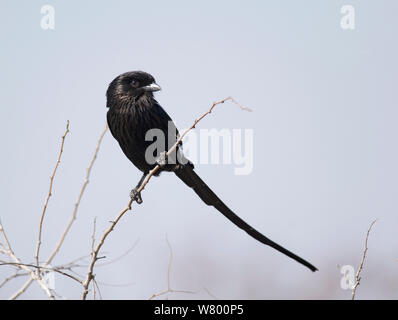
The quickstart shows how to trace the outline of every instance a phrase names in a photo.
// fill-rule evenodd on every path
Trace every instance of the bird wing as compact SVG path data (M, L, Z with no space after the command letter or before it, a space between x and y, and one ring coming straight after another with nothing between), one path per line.
M152 109L150 110L151 114L151 118L154 123L152 124L155 128L159 128L165 133L166 137L166 151L171 148L174 144L179 138L180 136L179 132L172 119L162 107L156 102L152 105ZM170 137L170 141L168 141L169 137L168 136L168 131L172 129L174 135ZM182 141L179 144L180 148L182 145Z
M279 245L263 235L248 224L227 207L218 197L196 173L193 168L193 166L187 165L179 165L174 172L182 181L195 191L200 198L208 205L214 207L221 213L237 226L247 232L251 236L262 243L270 246L307 267L312 271L317 271L317 268L305 260Z

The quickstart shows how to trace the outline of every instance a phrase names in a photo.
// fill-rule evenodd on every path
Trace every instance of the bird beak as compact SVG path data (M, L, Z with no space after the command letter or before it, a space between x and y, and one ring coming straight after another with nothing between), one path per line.
M158 84L154 83L150 83L152 84L142 87L142 89L149 92L153 92L161 90L161 88Z

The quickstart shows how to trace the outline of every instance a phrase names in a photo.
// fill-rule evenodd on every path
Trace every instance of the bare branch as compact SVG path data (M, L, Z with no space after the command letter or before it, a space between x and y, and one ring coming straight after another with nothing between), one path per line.
M5 246L4 247L6 251L3 253L8 254L8 252L13 253L11 246L6 235L5 231L1 222L1 219L0 222L0 234L2 235L4 242Z
M170 282L170 278L171 266L173 258L173 253L171 245L168 239L167 234L166 235L166 241L170 251L170 255L168 267L167 278L168 286L168 290L171 290Z
M89 182L90 174L99 151L101 143L105 134L109 127L106 125L99 137L93 156L86 171L86 176L81 188L71 216L70 220L62 234L55 248L43 265L44 268L50 263L58 252L64 241L67 234L76 218L77 212L86 187ZM21 288L10 297L11 300L13 300L26 291L26 290L34 280L34 277L31 277Z
M83 288L82 299L85 300L87 296L88 292L89 285L93 277L93 269L95 264L98 259L98 254L105 241L107 237L113 230L116 225L123 216L127 211L131 210L131 206L134 200L130 199L128 202L126 207L120 211L116 218L111 222L110 226L106 229L96 247L92 255L87 274L86 278L83 284ZM212 112L215 107L216 106L225 102L229 100L239 106L242 110L251 111L249 108L242 106L238 103L231 97L226 98L213 103L208 111L204 113L198 118L194 121L192 125L181 134L179 138L166 154L167 157L175 150L182 140L187 133L191 130L205 117ZM146 178L141 185L137 190L138 193L142 191L148 183L152 176L160 169L160 165L156 165L149 173Z
M92 237L92 241L91 248L92 252L91 255L93 254L95 247L94 249L95 244L95 240L96 226L96 217L94 217L93 230ZM96 297L96 284L94 280L93 282L93 298L95 301Z
M2 282L0 284L0 288L4 286L5 284L14 279L18 277L29 275L26 273L22 273L18 272L21 270L17 270L16 272L8 277L4 278Z
M94 249L95 242L96 226L96 217L94 217L93 226L93 231L91 239L92 237L92 243L91 246L93 251Z
M37 266L33 264L29 264L12 262L3 262L5 263L0 263L0 267L2 265L8 265L20 267L24 267L39 268L43 270L52 271L60 274L70 278L81 284L82 284L82 280L79 279L71 275L56 268L46 267L41 267L43 266L37 267Z
M40 278L41 277L38 277L36 273L22 263L19 258L17 258L12 250L4 229L4 228L0 221L0 233L2 234L5 244L5 249L0 249L0 253L1 252L6 255L12 260L13 260L16 266L31 275L32 282L35 279L39 285L50 299L54 299L54 297L50 290Z
M76 203L75 203L71 218L67 226L62 234L60 239L57 245L52 253L47 260L45 264L50 263L59 250L64 241L65 238L76 217L79 206L90 177L91 171L98 154L102 140L104 136L108 129L108 126L106 125L101 134L98 140L96 148L92 158L86 171L86 175L78 196Z
M98 264L97 263L97 268L100 267L112 264L122 259L130 253L136 247L139 242L140 239L138 238L131 247L122 254L121 255L117 257L112 260ZM99 283L101 284L100 281Z
M212 294L206 287L202 288L205 290L207 294L215 300L220 300Z
M0 232L4 240L5 244L5 249L0 249L0 253L1 252L6 255L10 258L17 264L21 264L21 262L15 255L12 249L7 237L3 226L0 220ZM31 275L31 279L37 281L39 285L44 291L50 299L54 299L54 298L51 292L47 287L35 273L34 271L27 267L22 265L18 265L18 267L26 272Z
M39 224L38 240L37 243L36 247L35 258L37 269L37 274L40 278L39 258L39 254L41 242L42 228L44 218L48 204L50 198L52 194L52 190L54 178L62 156L65 139L69 131L69 120L67 120L66 124L66 128L64 134L61 138L61 143L60 148L55 166L50 177L50 180L48 192L46 197L45 200L40 219Z
M168 293L186 293L193 294L196 292L185 290L175 290L171 288L170 282L170 278L171 266L173 258L173 253L171 245L166 234L166 241L170 251L170 256L168 266L167 277L168 289L159 293L156 293L154 294L146 300L151 300L157 297L164 295Z
M59 269L70 270L73 268L86 267L88 266L84 264L79 264L78 262L82 261L86 258L89 258L90 256L91 255L86 255L75 259L69 262L55 266L55 268Z
M245 110L251 112L251 109L242 106L238 103L231 97L226 98L213 103L209 110L205 112L198 118L194 120L193 124L182 133L179 138L174 145L170 148L166 154L166 156L170 156L170 154L172 154L188 132L195 128L198 123L199 122L205 117L210 114L217 105L222 104L227 101L229 100L236 104L237 105L243 110ZM154 174L160 169L160 165L156 165L149 173L146 178L136 192L139 193L146 188L145 187ZM133 200L130 200L128 204L128 211L129 209L130 211Z
M122 217L124 213L131 209L131 205L132 201L130 199L129 204L129 205L120 212L114 221L111 222L111 224L106 231L105 231L96 247L92 254L91 260L88 268L88 272L85 280L83 283L83 290L82 299L85 300L88 292L88 288L90 283L93 278L93 269L95 264L98 259L98 254L104 242L108 235L113 229L118 222Z
M23 294L33 281L33 279L34 278L30 277L21 288L17 291L11 296L7 299L12 300L14 300L20 296L22 294Z
M373 221L369 227L367 232L365 242L364 249L360 265L356 274L355 279L355 283L352 289L352 300L356 299L355 298L356 290L359 284L361 279L360 276L361 271L362 271L368 248L368 238L371 230L377 219Z

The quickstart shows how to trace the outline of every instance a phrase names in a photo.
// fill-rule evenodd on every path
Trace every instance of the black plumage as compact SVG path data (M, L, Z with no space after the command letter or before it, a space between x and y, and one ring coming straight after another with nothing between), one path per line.
M141 196L136 191L149 171L155 167L156 163L148 162L145 155L147 149L153 141L146 141L145 136L149 129L159 129L164 133L165 137L169 137L169 130L172 130L171 134L173 139L166 139L164 152L174 145L178 138L178 132L170 117L153 97L153 92L161 89L150 74L140 71L125 73L117 77L111 82L107 91L107 105L108 109L107 120L111 133L118 142L125 155L139 170L143 172L143 176L135 189L133 189L131 194L138 203L142 202ZM262 243L270 246L309 268L312 272L317 270L313 265L272 241L257 231L240 218L227 207L203 181L195 172L193 164L183 157L181 148L177 148L176 152L182 157L173 157L173 161L169 161L159 169L157 174L163 171L172 171L187 185L194 190L197 194L206 204L214 207L237 226Z

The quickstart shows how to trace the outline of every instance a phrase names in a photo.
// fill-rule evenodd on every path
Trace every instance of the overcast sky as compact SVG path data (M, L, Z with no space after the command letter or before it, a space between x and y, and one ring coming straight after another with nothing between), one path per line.
M196 171L237 214L267 236L316 265L320 272L314 273L278 252L255 241L212 208L207 206L173 174L165 173L151 181L142 195L144 203L127 214L107 240L100 255L107 257L98 262L105 263L122 255L138 241L134 249L116 262L95 269L102 297L108 299L143 299L167 289L167 270L170 253L166 240L166 234L173 251L170 278L172 289L195 292L168 294L168 299L307 299L349 299L351 291L341 289L340 266L351 265L357 270L362 254L366 232L371 222L378 217L369 238L369 249L357 298L398 298L397 133L397 94L398 48L396 39L398 2L394 1L315 1L79 1L1 1L0 6L0 80L1 206L0 217L16 255L26 262L33 262L40 215L66 121L70 120L70 133L66 139L62 160L55 179L44 225L41 260L45 260L53 249L70 217L98 138L105 124L107 85L119 74L133 69L150 72L163 89L155 96L181 129L187 127L215 101L230 95L254 112L244 112L231 103L221 105L198 125L198 129L239 129L253 131L253 169L249 175L235 175L234 164L196 164ZM96 216L97 239L127 202L130 189L135 186L141 174L123 155L117 143L108 132L105 136L75 222L53 264L59 265L90 253L93 221ZM81 287L70 279L55 275L55 288L60 296L73 299L80 298ZM42 30L40 9L47 3L55 8L55 30ZM341 6L351 4L355 11L355 28L346 30L341 28ZM22 277L0 288L0 298L7 298L27 280ZM46 299L41 289L34 283L20 299ZM0 266L0 280L12 274L12 268ZM86 267L76 270L83 276Z

